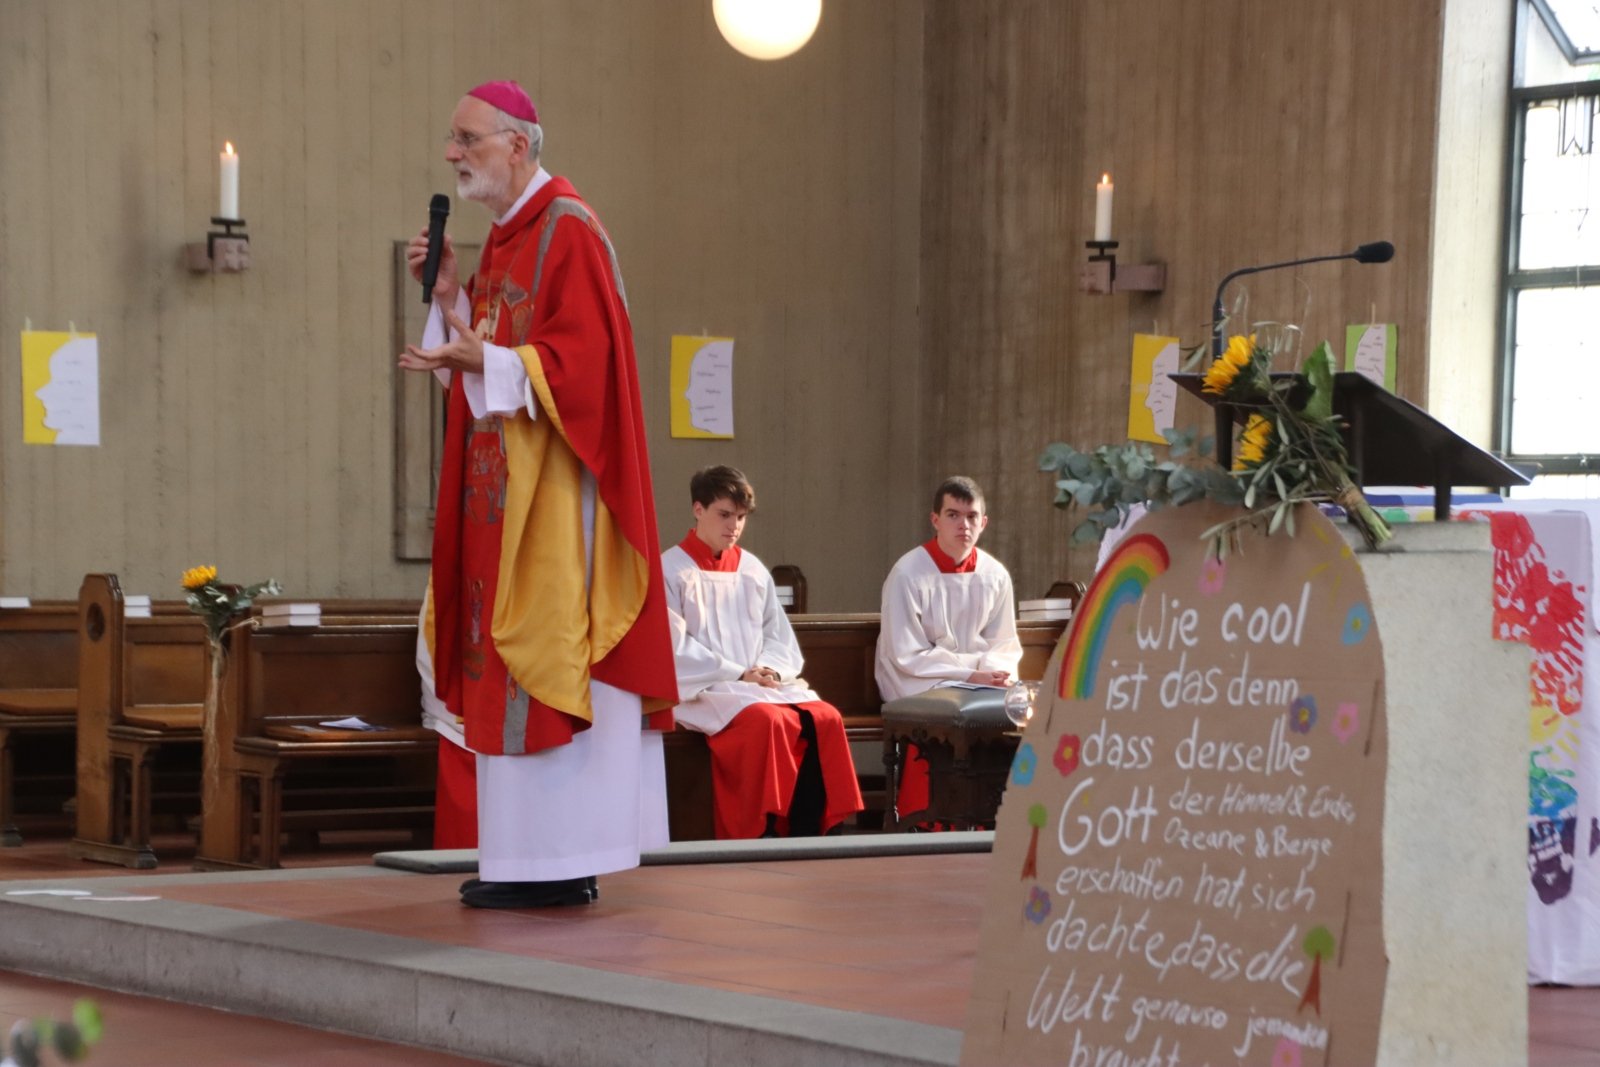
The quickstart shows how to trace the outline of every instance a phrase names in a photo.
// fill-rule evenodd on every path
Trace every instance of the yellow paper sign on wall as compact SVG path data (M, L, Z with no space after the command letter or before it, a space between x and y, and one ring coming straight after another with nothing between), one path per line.
M732 439L734 435L733 402L733 338L674 335L671 339L670 394L671 410L671 435L676 438Z
M1162 431L1173 429L1178 385L1167 376L1180 369L1179 338L1153 335L1135 334L1133 341L1128 427L1129 439L1159 443L1166 442Z
M23 331L21 335L23 393L23 424L25 444L98 446L101 440L98 401L98 343L95 334L51 331Z

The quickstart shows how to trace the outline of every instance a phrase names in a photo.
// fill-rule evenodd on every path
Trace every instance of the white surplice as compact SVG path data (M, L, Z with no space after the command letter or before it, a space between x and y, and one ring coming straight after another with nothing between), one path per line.
M673 636L680 702L674 712L676 722L708 734L717 734L744 708L757 703L793 704L820 700L799 677L804 662L790 622L779 603L770 573L753 554L743 551L736 572L703 571L681 546L673 546L661 556ZM739 680L747 670L758 665L776 671L783 685L773 688Z
M1022 647L1016 633L1014 595L1009 572L989 554L975 547L979 562L971 573L943 573L925 548L920 546L903 555L891 571L883 587L875 672L880 693L886 701L919 694L944 683L963 682L975 671L1003 670L1015 676L1022 657Z

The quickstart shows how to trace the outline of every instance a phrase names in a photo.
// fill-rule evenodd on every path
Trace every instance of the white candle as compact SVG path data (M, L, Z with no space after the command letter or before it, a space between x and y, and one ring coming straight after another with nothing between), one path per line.
M219 217L230 219L239 219L239 158L230 142L225 142L225 149L220 158L220 202Z
M1111 241L1113 196L1114 186L1107 172L1096 186L1094 241Z

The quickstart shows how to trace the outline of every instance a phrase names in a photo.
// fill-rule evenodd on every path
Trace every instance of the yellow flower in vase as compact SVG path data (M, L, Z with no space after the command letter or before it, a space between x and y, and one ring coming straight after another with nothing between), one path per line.
M1224 353L1215 360L1203 377L1203 392L1219 396L1225 394L1241 373L1250 366L1255 350L1255 334L1248 337L1237 335L1231 337Z
M1263 462L1274 434L1274 426L1271 420L1261 414L1252 414L1240 436L1237 452L1232 469L1236 471L1253 469Z
M182 577L182 588L192 591L196 590L215 580L218 574L217 567L209 565L200 565L185 570Z

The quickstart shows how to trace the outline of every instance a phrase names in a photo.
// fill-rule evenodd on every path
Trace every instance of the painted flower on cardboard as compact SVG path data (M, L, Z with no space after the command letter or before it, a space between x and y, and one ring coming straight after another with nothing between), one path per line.
M1031 890L1024 914L1027 920L1035 924L1042 924L1051 911L1052 905L1049 894L1036 884Z
M1289 723L1290 729L1299 734L1308 734L1316 723L1317 717L1317 707L1314 697L1310 695L1301 695L1291 705L1289 711Z
M1289 1037L1281 1037L1277 1045L1270 1062L1272 1067L1302 1067L1302 1057L1300 1044Z
M1062 776L1068 776L1079 766L1081 750L1080 738L1074 734L1068 734L1061 737L1053 757L1054 766Z
M1359 731L1360 725L1359 706L1353 702L1344 702L1339 705L1330 728L1332 733L1342 744L1346 743Z
M1226 571L1226 561L1208 553L1203 562L1199 582L1199 590L1202 594L1211 595L1221 592L1224 586Z
M1349 609L1342 631L1342 640L1345 645L1352 645L1361 642L1372 627L1372 620L1369 608L1365 603L1357 602Z
M1033 779L1037 765L1037 758L1031 743L1024 743L1019 746L1014 758L1011 770L1011 777L1013 784L1022 787L1030 785Z

